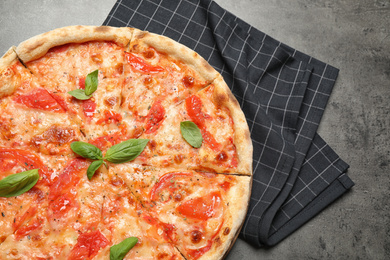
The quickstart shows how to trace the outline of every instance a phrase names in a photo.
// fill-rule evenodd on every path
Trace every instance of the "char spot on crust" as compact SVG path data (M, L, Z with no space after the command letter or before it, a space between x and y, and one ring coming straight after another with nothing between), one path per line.
M143 32L139 34L138 33L137 38L141 39L145 37L146 36L148 36L146 35L150 33L147 32Z
M137 43L135 44L133 44L131 48L131 51L136 52L139 46L139 44Z
M220 237L219 236L215 238L214 241L216 247L217 247L221 246L222 242Z
M237 109L241 110L240 106L237 100L233 94L233 93L229 91L228 96L229 94L229 99L231 100L233 104Z
M216 93L214 97L214 101L217 106L222 106L228 99L227 95L220 93Z
M99 33L100 32L105 32L110 31L110 27L104 26L99 26L98 28L97 26L94 30L94 31Z

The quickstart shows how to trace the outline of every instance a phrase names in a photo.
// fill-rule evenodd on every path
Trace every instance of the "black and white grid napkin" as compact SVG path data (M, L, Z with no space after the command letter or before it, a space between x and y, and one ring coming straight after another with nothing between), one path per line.
M248 213L240 235L245 240L258 247L275 245L317 214L354 185L345 173L348 166L322 139L316 132L338 74L337 69L289 47L264 34L225 10L210 0L182 0L178 1L162 0L118 0L106 19L104 25L121 27L128 26L167 36L189 47L205 58L224 78L239 102L248 122L254 147L253 162L254 176L252 193Z

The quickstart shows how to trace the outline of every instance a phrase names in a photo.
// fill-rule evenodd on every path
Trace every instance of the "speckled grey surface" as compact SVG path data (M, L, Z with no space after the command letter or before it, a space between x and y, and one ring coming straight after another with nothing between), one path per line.
M268 249L256 249L239 239L228 256L227 260L240 259L390 259L390 129L390 1L380 0L320 0L316 1L304 0L291 1L271 0L215 0L223 7L265 33L290 46L340 69L340 73L318 132L338 154L351 166L348 173L355 183L352 190L325 210L319 215L275 247ZM59 27L77 24L98 25L102 23L116 0L89 0L85 1L65 0L60 1L46 0L35 1L21 0L0 0L0 56L4 53L9 47L37 34Z

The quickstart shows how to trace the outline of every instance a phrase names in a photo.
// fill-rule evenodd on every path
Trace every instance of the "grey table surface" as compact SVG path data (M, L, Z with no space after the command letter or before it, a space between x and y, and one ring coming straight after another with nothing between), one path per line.
M218 4L265 33L290 46L340 69L340 73L318 132L342 158L351 165L348 174L356 184L353 189L293 234L276 246L268 249L256 249L239 238L226 259L390 259L390 133L390 9L390 0L302 0L292 1L270 0L215 0ZM116 0L41 0L37 1L21 0L0 0L0 55L4 54L9 47L36 35L58 27L78 24L89 25L101 25Z

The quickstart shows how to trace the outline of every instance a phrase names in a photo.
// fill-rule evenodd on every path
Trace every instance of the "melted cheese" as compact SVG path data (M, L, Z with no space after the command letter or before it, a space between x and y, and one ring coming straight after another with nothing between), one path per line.
M81 234L98 231L109 242L109 246L98 248L94 259L108 258L110 246L119 243L128 237L133 236L139 238L139 243L126 255L125 259L183 259L182 254L191 259L193 250L208 251L226 219L227 206L222 202L227 196L223 184L227 179L225 175L201 174L192 170L224 172L234 172L234 167L229 166L229 162L215 162L219 152L226 152L222 159L234 157L231 139L234 133L231 116L227 110L216 106L213 102L212 85L198 74L194 69L162 53L143 47L133 51L135 56L142 59L149 66L157 67L156 72L141 71L128 61L123 48L108 42L90 42L81 44L69 44L53 48L43 58L27 63L32 75L20 64L12 68L14 96L1 97L0 102L0 148L28 150L46 167L47 183L41 180L37 186L41 193L28 192L15 198L0 198L0 239L0 259L28 259L41 258L66 259L76 246ZM130 138L146 138L151 141L139 157L132 162L121 164L108 164L108 169L103 165L96 172L92 179L88 180L86 173L90 160L79 160L70 149L70 143L77 140L94 143L105 152L108 147ZM191 119L186 110L185 101L191 95L195 95L202 100L202 112L206 114L206 128L220 145L220 150L211 149L205 142L199 150L192 147L180 135L180 122ZM33 105L15 101L15 97L26 95L43 87L58 103L58 109L51 110L46 107L34 107L34 101L29 100ZM87 74L97 69L99 70L97 90L89 101L75 100L66 92L82 88ZM0 170L0 177L30 169L20 161ZM182 177L174 177L152 198L152 194L164 176L173 172L184 173ZM180 211L180 205L190 205L204 212ZM69 165L77 159L80 164L70 171ZM153 122L153 130L147 131L148 122ZM10 161L6 158L0 161L0 167ZM156 102L159 109L151 111ZM191 205L198 201L202 205ZM210 201L201 201L206 197Z
M221 231L222 226L224 222L226 206L223 202L227 191L221 187L224 182L229 180L223 175L208 174L204 175L189 171L185 171L181 172L174 168L162 170L161 168L147 167L131 163L127 163L110 167L110 174L121 174L130 189L137 199L140 200L145 208L145 213L159 221L155 225L155 231L159 237L165 237L168 241L171 239L181 252L200 249L206 247ZM200 220L183 215L177 210L180 205L187 202L201 198L206 198L214 193L221 195L221 202L218 202L207 220ZM154 186L163 185L162 181L167 184L157 194L157 200L152 197ZM173 237L170 236L166 225L173 228ZM164 180L164 176L173 175L172 179L169 178ZM198 237L194 239L194 232L198 232ZM184 176L180 177L182 172Z

